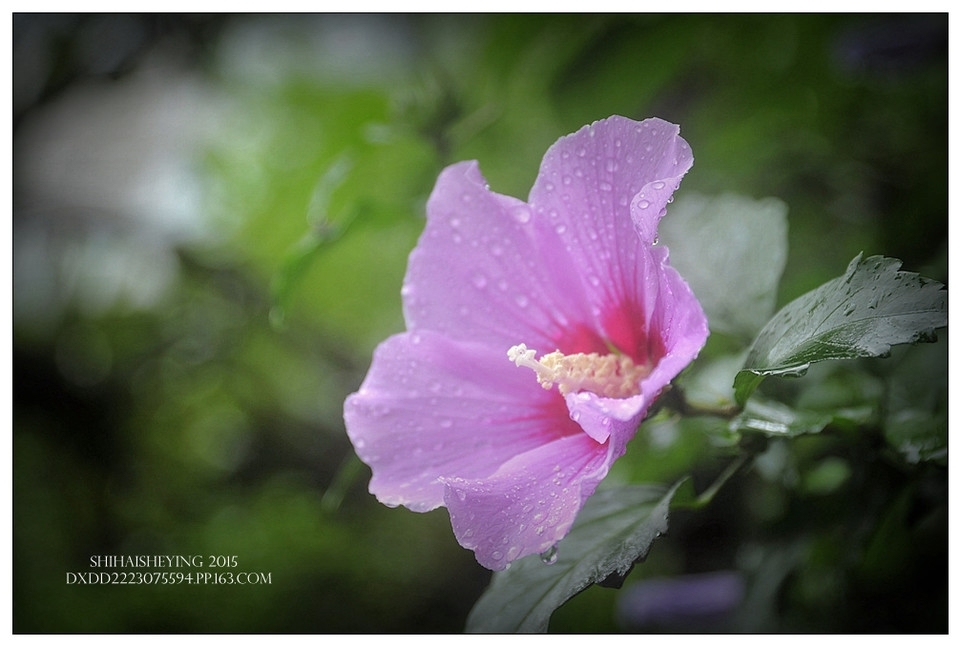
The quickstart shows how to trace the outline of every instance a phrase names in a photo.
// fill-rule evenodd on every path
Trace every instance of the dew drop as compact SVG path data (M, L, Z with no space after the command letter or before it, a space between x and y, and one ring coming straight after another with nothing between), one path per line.
M547 565L551 565L557 562L558 556L558 549L555 544L548 549L544 552L540 554L541 562Z
M646 209L650 206L650 202L644 199L645 200L639 200L637 204L638 208L642 209Z
M503 554L499 550L492 552L491 556L494 560L498 561L502 559L503 558Z
M651 185L653 189L658 190L663 189L665 185L663 181L656 181Z
M515 301L518 306L522 308L526 308L529 304L529 298L522 294L520 294L515 297Z
M580 157L585 157L586 155L586 148L581 146L577 151L577 155Z
M460 489L456 490L457 497L458 497L460 501L465 501L466 499L466 493L463 489Z
M564 224L558 224L555 228L555 229L558 234L562 234L565 233L566 229L566 225Z
M565 175L562 180L564 185L568 186L572 183L572 179L569 175Z
M487 278L481 273L477 273L472 277L472 282L477 289L484 289L487 284Z
M553 191L554 189L554 184L548 181L545 185L545 190L549 191Z
M531 215L529 209L525 207L521 206L514 209L513 215L516 220L521 223L526 223L530 221Z
M616 161L612 159L607 160L605 168L606 168L607 172L613 173L618 170L618 165Z
M613 190L611 189L613 188L611 184L607 182L601 182L599 185L600 190L608 192Z

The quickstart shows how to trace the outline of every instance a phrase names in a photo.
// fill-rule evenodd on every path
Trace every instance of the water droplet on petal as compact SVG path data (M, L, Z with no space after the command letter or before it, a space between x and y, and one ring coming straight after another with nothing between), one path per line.
M663 189L665 185L663 181L657 181L652 184L652 188L656 190L658 190Z
M650 206L650 202L644 199L637 202L637 204L638 208L642 209L646 209Z
M515 301L518 306L522 308L526 308L529 304L529 300L524 294L520 294L515 297Z
M518 206L513 211L513 215L516 220L521 223L526 223L530 221L531 216L530 212L528 208L524 206Z
M499 550L492 552L491 556L494 560L498 561L502 559L503 558L503 554Z
M484 289L487 284L487 280L486 276L481 273L478 273L473 276L472 281L475 287L479 289Z
M572 179L569 175L565 175L562 180L564 185L568 185L568 186L572 183Z
M599 185L600 190L610 192L613 188L611 184L607 182L601 182Z
M551 565L557 562L558 556L558 549L555 544L548 549L544 552L540 554L540 558L542 562L547 565Z
M566 225L564 224L558 224L555 228L555 229L558 234L562 234L565 233L566 229Z

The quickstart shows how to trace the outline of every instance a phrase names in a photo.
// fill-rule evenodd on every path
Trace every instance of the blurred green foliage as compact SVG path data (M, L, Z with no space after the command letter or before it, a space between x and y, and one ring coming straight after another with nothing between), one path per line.
M17 316L30 281L15 282L13 357L13 619L16 632L457 632L490 576L455 542L443 509L423 515L381 507L365 490L369 470L356 462L342 425L342 401L360 383L377 342L403 328L399 291L408 254L422 228L424 203L442 166L476 158L494 191L525 197L543 153L556 138L614 113L639 119L654 115L680 124L697 160L679 192L777 197L789 206L789 254L778 298L779 305L839 274L859 251L901 258L905 268L946 283L947 172L946 15L879 15L275 16L141 17L143 46L105 72L91 69L77 53L95 17L58 22L46 44L51 61L31 101L16 101L15 129L94 76L119 85L138 73L143 52L170 42L189 45L188 69L225 99L213 137L198 146L195 171L202 197L196 214L212 234L176 242L173 286L146 308L121 301L95 309L79 298L68 299L42 319ZM670 532L628 579L738 569L749 585L733 630L788 631L942 632L946 630L946 452L922 428L946 425L946 334L937 345L896 350L893 359L816 367L800 382L768 380L766 394L807 410L867 407L872 423L795 438L766 440L758 464L729 482L707 509L673 515ZM613 481L669 483L688 472L702 488L721 472L735 449L723 423L663 414L645 426L610 476ZM88 570L89 557L103 554L237 554L242 570L272 573L267 586L66 586L65 573ZM591 587L557 612L550 627L559 631L616 631L616 590ZM15 156L14 253L25 248L31 227L58 227L53 215L26 207ZM729 338L714 334L691 381L740 349ZM16 40L37 24L21 20L15 34L14 71L29 72ZM351 72L349 55L359 45L366 53ZM259 56L267 71L257 76L247 68ZM377 49L388 35L403 47Z

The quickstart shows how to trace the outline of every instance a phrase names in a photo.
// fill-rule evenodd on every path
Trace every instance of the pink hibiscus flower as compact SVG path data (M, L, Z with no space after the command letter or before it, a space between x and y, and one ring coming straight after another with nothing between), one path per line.
M560 139L547 152L527 203L489 190L476 162L457 163L443 170L427 204L427 226L410 257L402 294L407 331L386 339L376 350L364 383L345 402L345 426L359 457L373 469L369 489L382 503L421 512L447 506L456 538L485 567L499 571L518 558L550 549L567 534L580 508L622 453L656 396L697 356L708 335L706 319L693 293L668 262L668 249L657 245L657 224L694 159L677 126L655 118L639 122L614 115Z

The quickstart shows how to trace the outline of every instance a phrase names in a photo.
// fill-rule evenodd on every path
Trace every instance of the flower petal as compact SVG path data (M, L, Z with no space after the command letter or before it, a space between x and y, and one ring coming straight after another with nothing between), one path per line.
M449 511L454 532L461 545L474 551L479 564L493 570L502 570L512 561L531 554L544 552L566 536L584 501L591 495L607 472L612 460L607 446L598 444L584 434L578 433L555 441L515 457L494 474L484 479L444 478L447 489L444 500Z
M519 200L490 191L476 162L462 162L446 168L441 174L427 204L427 225L410 258L402 292L407 329L428 329L444 333L451 337L507 349L520 342L549 351L555 350L552 339L563 335L571 328L570 312L576 312L576 298L557 287L547 267L540 261L545 247L552 252L527 204Z
M655 250L663 254L663 264L661 268L661 280L658 292L658 298L650 326L651 334L661 341L664 353L648 377L641 384L642 391L654 396L665 387L688 365L696 358L703 347L709 334L708 321L699 302L688 285L674 268L666 264L668 251L664 248Z
M374 470L369 489L383 503L391 506L404 505L416 511L427 511L443 504L444 490L440 477L483 478L492 474L513 457L570 434L582 435L580 428L570 418L562 397L539 386L531 371L515 367L507 358L505 350L455 341L429 330L391 336L377 348L370 370L359 390L346 399L344 416L347 432L360 458Z
M667 264L668 252L664 247L639 256L647 258L658 265L649 269L649 276L658 279L647 286L644 296L644 310L651 313L646 328L648 354L653 361L651 373L640 383L640 395L622 399L603 398L589 392L571 393L565 396L570 416L580 424L585 433L599 442L605 442L612 434L614 447L624 445L633 437L649 406L666 386L699 354L709 334L707 319L691 289L675 270ZM614 448L614 460L624 451Z
M694 162L689 147L679 135L679 127L656 118L639 122L615 116L585 127L573 134L562 138L547 151L529 200L535 213L550 223L567 253L563 259L551 265L551 274L558 285L580 284L601 336L617 344L645 338L648 334L644 324L652 310L639 301L660 281L651 258L637 257L655 243L657 224L681 179ZM638 348L637 359L644 360L643 352ZM622 351L634 354L630 349L617 346Z

